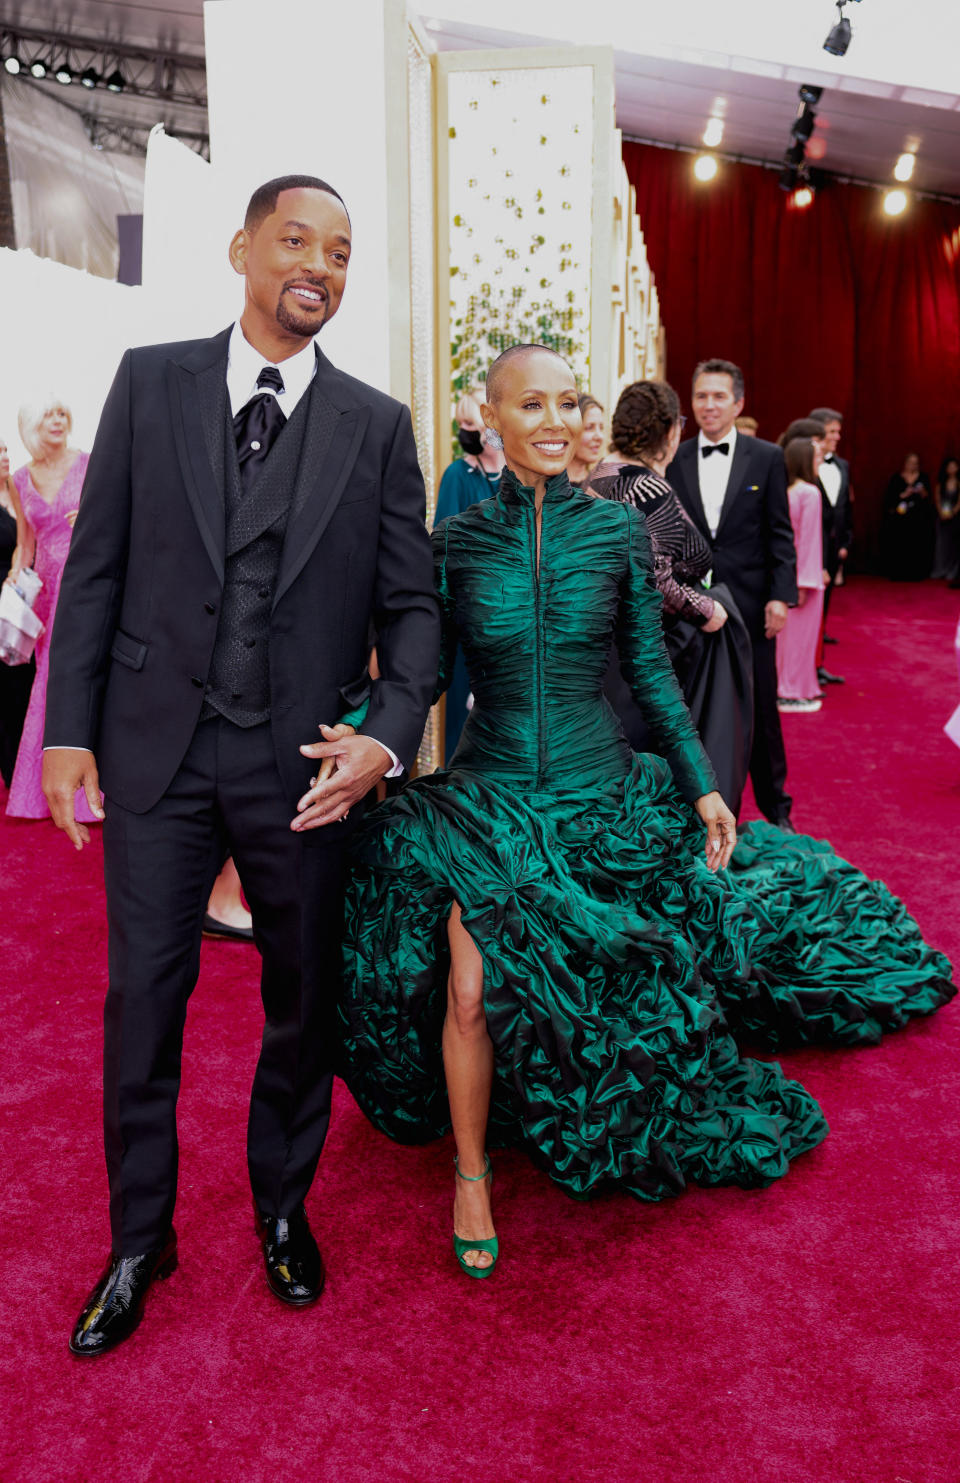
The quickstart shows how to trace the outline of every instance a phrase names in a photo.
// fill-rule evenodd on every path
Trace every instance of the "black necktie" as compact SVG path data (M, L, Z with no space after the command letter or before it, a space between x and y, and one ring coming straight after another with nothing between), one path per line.
M715 452L721 453L725 456L729 454L729 442L723 442L716 444L704 444L701 451L704 458L708 457Z
M234 417L233 422L244 494L249 492L273 444L287 420L275 396L268 391L262 391L249 400ZM268 388L277 393L284 392L283 378L275 366L266 365L257 378L257 388Z

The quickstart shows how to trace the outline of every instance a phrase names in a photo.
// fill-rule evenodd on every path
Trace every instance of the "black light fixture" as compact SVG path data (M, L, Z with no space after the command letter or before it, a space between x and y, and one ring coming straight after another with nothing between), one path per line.
M85 69L81 75L80 82L83 87L90 89L94 89L98 84L100 80L99 74L92 66Z
M71 85L74 79L74 74L68 63L65 61L57 67L55 74L56 80L64 85Z
M797 141L786 150L784 157L784 163L789 166L798 167L804 162L805 156L805 146L803 142Z
M797 140L807 141L812 134L815 126L816 118L815 112L809 104L802 103L791 129L792 134Z
M796 188L799 178L799 174L797 166L790 164L785 164L779 178L779 188L785 192L791 192Z
M22 72L23 65L19 57L14 53L4 59L4 68L8 74L15 76Z
M123 91L125 87L125 79L118 68L106 79L105 85L108 91L115 93L119 93Z
M823 49L830 54L842 58L847 52L852 36L851 22L845 17L843 8L847 0L837 0L837 7L839 14L839 18L830 31L823 45Z
M802 84L799 89L799 97L802 102L814 106L819 103L824 89L820 86L806 84Z
M38 58L32 62L29 69L32 77L38 80L42 80L47 76L48 70L47 64L42 60Z

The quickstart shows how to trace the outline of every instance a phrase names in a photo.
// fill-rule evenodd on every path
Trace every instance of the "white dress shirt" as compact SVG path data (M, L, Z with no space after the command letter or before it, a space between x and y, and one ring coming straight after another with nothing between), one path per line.
M836 507L840 491L842 479L841 471L834 459L832 454L821 462L819 473L819 479L831 507Z
M236 322L232 329L228 347L227 386L231 415L236 415L252 397L264 393L275 395L281 409L288 419L308 389L316 370L316 349L312 340L300 351L279 363L268 362L245 338L240 323ZM257 378L268 364L278 371L284 383L284 391L278 394L267 388L257 387Z
M716 446L699 431L697 452L699 489L705 517L711 536L715 537L729 480L736 444L737 430L734 426L717 442L729 444L728 454L716 453L704 458L703 449Z

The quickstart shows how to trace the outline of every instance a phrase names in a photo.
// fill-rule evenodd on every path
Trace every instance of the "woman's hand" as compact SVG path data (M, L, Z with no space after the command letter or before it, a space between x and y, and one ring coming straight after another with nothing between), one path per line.
M728 615L727 611L720 602L715 599L713 601L713 613L707 623L703 625L702 631L712 633L720 630L724 625L728 619Z
M323 725L319 726L325 742L339 741L342 737L356 735L356 728L350 725L339 724L333 727ZM311 781L312 787L325 781L332 776L336 766L336 758L332 756L322 758L317 774Z
M298 801L296 817L290 822L294 831L309 830L346 819L353 804L360 802L391 769L390 755L385 747L372 738L354 733L354 728L347 726L329 727L321 726L324 741L301 746L300 754L321 761L321 779ZM332 773L326 773L323 764L329 760L334 764Z
M713 871L726 868L732 855L737 839L735 818L723 800L719 792L715 791L700 797L695 804L696 811L707 827L706 854L708 868Z

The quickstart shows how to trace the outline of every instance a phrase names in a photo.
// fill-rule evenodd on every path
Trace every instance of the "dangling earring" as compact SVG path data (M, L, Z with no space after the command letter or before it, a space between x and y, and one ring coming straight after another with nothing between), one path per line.
M486 443L492 448L496 450L502 450L504 446L502 437L495 429L488 427L484 435Z

